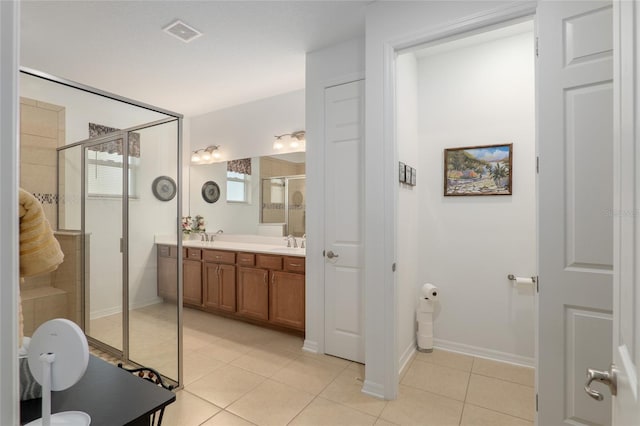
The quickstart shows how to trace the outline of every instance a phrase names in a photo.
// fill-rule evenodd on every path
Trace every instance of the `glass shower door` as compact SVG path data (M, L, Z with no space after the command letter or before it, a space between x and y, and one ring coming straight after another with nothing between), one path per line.
M105 346L120 353L124 350L123 322L123 258L122 254L123 216L123 199L124 195L123 180L123 138L117 137L104 138L97 142L84 145L83 165L84 166L82 228L85 239L84 249L85 303L85 332L97 346Z
M135 141L132 148L139 157L132 175L138 192L136 198L131 200L127 206L128 300L128 321L129 327L128 358L135 363L156 369L167 378L179 381L179 305L176 300L179 282L178 267L179 258L178 223L178 160L179 156L178 131L178 122L175 120L141 127L129 132L129 141ZM168 287L173 289L165 293L159 287L161 282L164 289ZM159 245L168 250L167 257L159 249ZM167 262L171 262L172 267L166 268Z

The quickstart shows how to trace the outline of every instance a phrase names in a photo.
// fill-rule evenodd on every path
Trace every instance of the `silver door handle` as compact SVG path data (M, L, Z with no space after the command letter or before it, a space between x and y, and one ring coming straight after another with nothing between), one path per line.
M617 395L617 371L614 364L612 364L609 371L601 371L589 368L587 370L587 380L584 389L587 394L598 401L602 401L604 397L601 392L591 389L591 383L595 380L608 385L612 395Z
M335 255L333 251L328 251L326 254L327 258L331 259L336 258L337 258L340 256L336 254Z

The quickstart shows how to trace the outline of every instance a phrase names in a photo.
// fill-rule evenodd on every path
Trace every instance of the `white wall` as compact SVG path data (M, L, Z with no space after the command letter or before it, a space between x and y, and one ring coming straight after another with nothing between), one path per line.
M305 129L305 90L298 90L240 105L215 111L198 116L190 117L190 147L191 151L205 148L210 145L220 145L221 160L228 160L276 154L273 148L274 136ZM293 151L282 149L280 153Z
M432 282L440 287L440 300L434 318L435 346L531 365L534 355L534 287L518 289L512 287L506 277L510 273L525 276L536 274L535 133L535 103L533 33L529 32L419 59L418 63L420 160L419 173L420 204L419 251L421 258L419 273L420 282ZM443 148L513 143L513 196L443 197Z
M246 204L240 203L227 203L226 198L227 189L226 184L227 163L223 162L204 165L191 165L190 170L190 183L189 187L190 211L190 216L202 215L205 219L207 232L216 232L219 228L228 234L257 234L260 217L260 163L258 157L253 157L252 162L251 193L250 202ZM203 200L201 193L202 185L209 180L216 182L220 188L220 197L218 201L212 204Z
M469 30L532 12L535 2L519 1L480 2L374 2L368 6L366 16L366 117L365 180L367 184L365 192L365 238L366 242L365 261L365 279L367 290L365 314L366 318L366 338L367 372L365 391L392 399L396 397L398 379L396 345L396 307L395 276L390 266L398 260L395 248L395 193L397 162L394 133L393 104L393 73L389 72L393 62L392 51L448 34Z
M419 211L419 199L425 188L422 177L419 173L420 181L416 186L398 183L398 191L397 248L398 264L397 275L398 335L397 339L398 371L402 370L408 363L415 351L416 343L416 322L415 309L418 292L418 270L422 258L418 243L419 237L416 231L423 218ZM417 169L419 168L419 147L420 139L418 133L419 116L418 111L418 68L415 55L408 53L397 57L396 68L396 135L399 161Z
M324 126L325 122L324 111L325 104L324 99L325 88L333 85L345 83L364 78L364 38L357 38L331 47L308 53L306 57L306 98L305 103L307 130L306 138L307 142L306 182L307 186L306 219L307 246L306 255L306 323L304 350L323 353L324 349L324 259L322 255L325 234L324 225L324 178L325 174L324 149Z

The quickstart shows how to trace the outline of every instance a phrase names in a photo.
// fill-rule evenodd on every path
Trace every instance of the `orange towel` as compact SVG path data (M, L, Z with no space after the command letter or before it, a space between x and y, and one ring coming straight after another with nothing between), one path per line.
M41 203L32 195L20 188L19 195L19 216L20 270L21 277L34 276L55 270L63 261L64 255L45 216ZM19 345L22 345L23 327L22 308L19 304Z

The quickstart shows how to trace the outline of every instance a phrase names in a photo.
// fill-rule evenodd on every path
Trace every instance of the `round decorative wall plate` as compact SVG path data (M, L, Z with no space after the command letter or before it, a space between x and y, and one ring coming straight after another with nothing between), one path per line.
M160 176L153 180L152 187L152 191L155 197L159 200L164 201L168 201L174 198L176 194L176 186L175 181L171 178L167 176Z
M220 195L220 189L217 183L213 181L208 181L203 184L201 193L204 200L209 203L215 203L219 199Z

